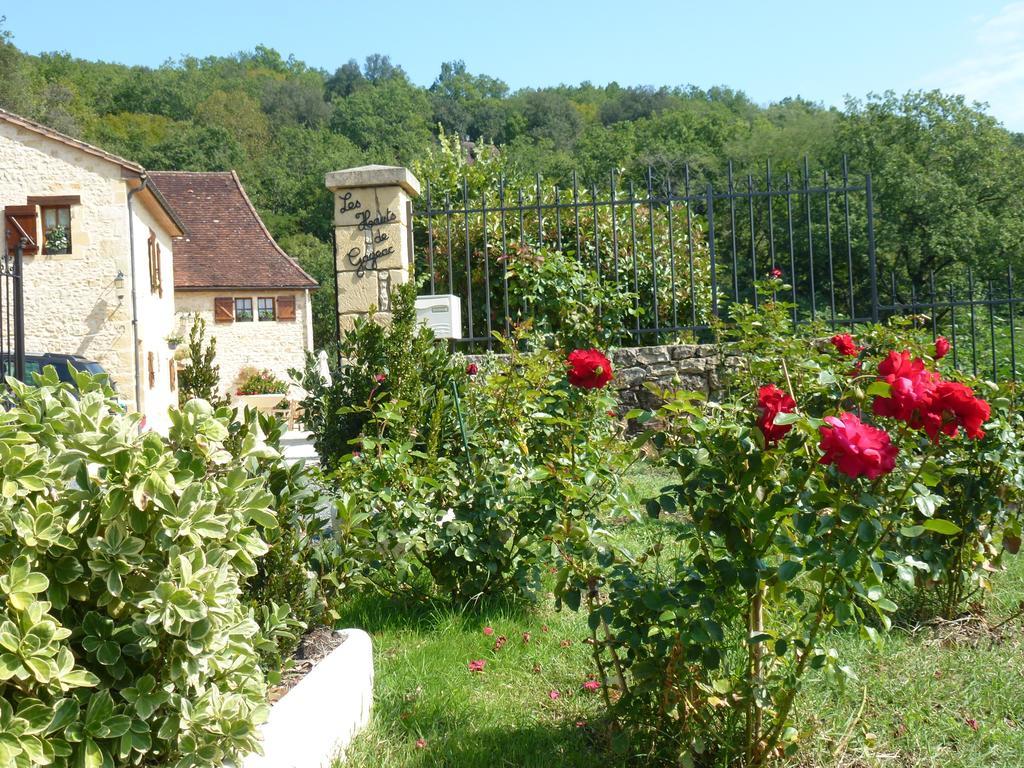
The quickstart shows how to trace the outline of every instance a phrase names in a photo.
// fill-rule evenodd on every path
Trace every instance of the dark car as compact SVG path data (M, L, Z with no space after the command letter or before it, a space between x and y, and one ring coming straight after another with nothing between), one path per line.
M26 354L25 359L25 379L29 382L33 382L32 373L42 373L44 366L53 366L57 373L59 380L74 385L74 380L69 369L69 365L77 370L97 374L107 375L105 371L100 364L77 355L50 353L42 354ZM9 358L5 357L3 361L4 376L14 374L14 362Z

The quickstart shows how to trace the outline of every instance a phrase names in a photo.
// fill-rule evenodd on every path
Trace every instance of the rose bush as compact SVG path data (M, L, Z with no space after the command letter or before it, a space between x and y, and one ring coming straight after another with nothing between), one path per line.
M852 673L825 638L835 629L857 630L870 642L891 623L904 584L926 589L968 576L1000 540L1007 549L1019 545L1019 524L1008 520L1020 490L1019 448L1003 434L984 451L981 446L1009 427L998 418L988 423L989 405L971 385L938 368L926 342L901 329L875 328L836 343L815 346L795 337L751 341L746 368L734 380L724 403L706 403L694 393L657 391L666 404L655 414L630 414L660 425L651 437L665 461L680 475L650 507L652 514L681 513L674 543L661 542L636 555L614 548L594 532L563 543L566 565L558 580L561 597L571 607L587 604L598 673L606 686L620 689L620 698L606 697L613 715L625 725L630 752L672 765L761 765L796 749L803 726L792 717L802 681L811 669L841 681ZM784 327L770 308L747 319L763 328ZM977 490L998 488L991 505L978 504ZM751 373L762 388L750 392Z

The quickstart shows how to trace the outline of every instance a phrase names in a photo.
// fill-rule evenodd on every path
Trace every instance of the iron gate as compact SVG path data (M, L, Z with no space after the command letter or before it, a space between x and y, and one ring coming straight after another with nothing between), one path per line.
M23 261L22 256L23 242L19 241L13 249L9 248L0 258L0 363L4 380L9 376L25 381L24 312L22 272ZM0 382L0 389L6 386Z

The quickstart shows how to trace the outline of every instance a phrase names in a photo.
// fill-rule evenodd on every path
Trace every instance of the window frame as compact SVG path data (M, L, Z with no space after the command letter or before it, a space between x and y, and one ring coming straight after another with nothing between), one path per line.
M256 315L259 322L273 322L277 320L277 303L275 297L267 297L258 297L256 301ZM269 317L264 317L264 307L262 306L264 302L269 302Z
M255 316L254 301L252 297L234 297L234 322L255 322ZM240 306L241 302L247 302L249 307ZM245 315L247 311L248 316Z
M42 254L47 255L68 255L72 253L73 246L72 235L72 205L63 203L47 203L43 202L39 204L42 243ZM51 251L48 246L49 239L48 234L47 215L50 211L54 213L55 226L65 226L67 235L67 245L65 249L58 251ZM61 212L66 212L67 225L61 225L59 221Z

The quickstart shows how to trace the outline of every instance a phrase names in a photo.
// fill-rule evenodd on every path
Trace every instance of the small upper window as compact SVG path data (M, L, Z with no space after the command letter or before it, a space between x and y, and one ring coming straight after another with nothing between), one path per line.
M265 321L274 321L276 318L275 303L275 299L271 297L262 297L257 299L258 305L258 320L262 322Z
M253 312L253 300L250 298L235 298L235 313L234 318L236 322L240 322L253 321L254 317Z
M43 232L43 253L48 254L69 254L71 250L70 206L66 205L42 206Z

